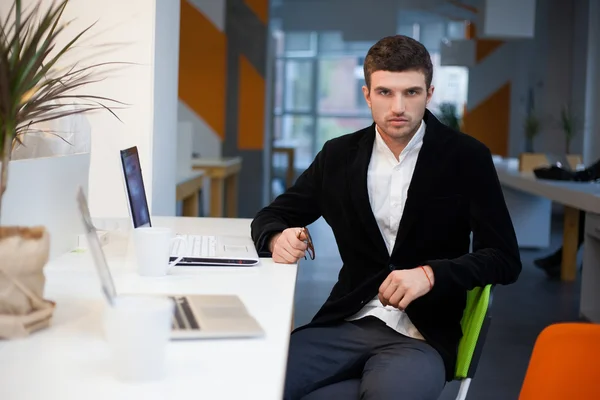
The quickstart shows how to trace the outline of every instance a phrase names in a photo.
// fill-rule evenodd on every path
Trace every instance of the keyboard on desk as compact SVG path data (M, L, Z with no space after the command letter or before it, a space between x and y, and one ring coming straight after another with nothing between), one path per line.
M171 250L171 256L175 256L196 257L200 258L205 257L215 257L217 245L215 236L185 235L180 234L176 237L184 240L175 240Z
M189 304L188 298L181 296L170 296L170 298L174 303L174 312L172 318L172 328L177 330L196 330L200 328L192 310Z

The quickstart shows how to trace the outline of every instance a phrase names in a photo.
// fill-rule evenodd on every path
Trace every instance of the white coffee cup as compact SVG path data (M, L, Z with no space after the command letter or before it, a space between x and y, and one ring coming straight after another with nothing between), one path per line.
M172 300L166 297L130 295L116 298L113 306L107 307L104 320L105 326L105 336L111 351L111 368L118 379L126 381L145 381L162 379L165 375L166 353L166 348L170 335L174 304Z
M143 276L163 276L167 274L169 268L177 264L183 257L179 257L173 261L169 263L170 252L173 241L180 240L187 246L187 242L182 238L176 237L171 229L162 227L139 227L134 230L134 240L139 274Z

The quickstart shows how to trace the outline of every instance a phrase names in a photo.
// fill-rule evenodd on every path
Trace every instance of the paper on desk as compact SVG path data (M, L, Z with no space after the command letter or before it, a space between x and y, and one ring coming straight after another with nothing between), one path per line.
M91 126L84 114L75 114L54 120L38 123L31 126L26 134L20 136L22 144L17 142L13 147L13 151L11 156L13 160L47 157L90 152L91 146ZM75 107L66 105L63 109L64 112Z

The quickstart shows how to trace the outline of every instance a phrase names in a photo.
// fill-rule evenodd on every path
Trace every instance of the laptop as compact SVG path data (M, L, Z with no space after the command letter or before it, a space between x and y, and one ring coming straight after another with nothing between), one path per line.
M167 295L175 304L172 320L171 339L245 338L260 337L264 335L264 331L258 323L248 312L242 301L236 295L195 295L176 294ZM84 226L89 248L100 279L103 294L110 305L113 305L117 294L110 270L95 227L92 222L86 198L80 187L77 196L77 201Z
M567 156L563 153L559 154L546 154L546 157L548 161L551 166L557 166L567 171L571 171L572 169L568 160Z
M188 245L184 244L179 240L174 241L171 251L171 261L183 256L177 264L181 266L253 266L259 264L259 258L252 239L248 236L221 236L176 234L177 236L183 238ZM152 226L137 147L135 146L120 151L129 208L134 228L145 226Z

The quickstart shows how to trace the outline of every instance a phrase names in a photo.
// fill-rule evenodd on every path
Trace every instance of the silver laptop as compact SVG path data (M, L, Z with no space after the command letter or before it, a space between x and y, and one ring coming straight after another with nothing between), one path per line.
M259 264L259 258L252 239L248 236L217 236L176 234L186 240L185 246L180 240L175 241L171 250L171 261L183 256L177 265L187 266L202 265L225 266L253 266ZM152 226L150 217L137 146L120 151L130 213L133 221L134 228L145 226Z
M546 154L546 157L550 165L557 166L565 170L570 171L572 170L571 166L566 155L563 153L559 153L561 154Z
M248 312L241 300L235 295L193 295L175 294L171 295L165 295L173 300L175 305L172 320L171 339L185 339L261 337L265 334L258 323ZM80 187L77 196L77 200L84 225L89 248L99 276L104 295L109 304L113 305L117 295L114 283L95 227L92 222L86 198Z

